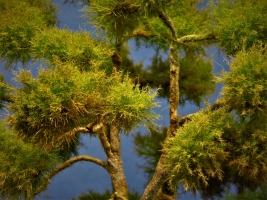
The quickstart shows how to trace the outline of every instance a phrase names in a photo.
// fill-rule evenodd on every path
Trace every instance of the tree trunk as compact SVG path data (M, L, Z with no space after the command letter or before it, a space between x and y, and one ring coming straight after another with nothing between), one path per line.
M178 113L179 91L179 86L178 82L179 78L179 71L180 67L179 65L178 48L171 45L170 48L170 59L171 63L170 70L170 110L169 114L170 116L170 126L169 126L166 139L167 139L174 136L175 132L178 128ZM156 168L155 173L152 178L145 190L145 191L141 199L142 200L151 200L154 198L158 191L165 181L167 181L167 176L169 172L169 169L164 168L165 152L163 152L160 158ZM170 196L169 194L169 198L174 198Z
M113 189L114 191L113 199L117 199L126 200L128 199L128 189L124 173L122 160L121 157L120 135L120 131L116 123L111 124L109 140L110 140L110 149L111 153L107 155L107 166L106 168L111 177Z

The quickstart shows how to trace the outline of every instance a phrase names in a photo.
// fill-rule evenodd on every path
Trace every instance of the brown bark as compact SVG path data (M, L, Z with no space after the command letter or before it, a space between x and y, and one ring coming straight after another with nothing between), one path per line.
M170 51L170 58L171 62L170 71L170 113L169 111L170 119L170 125L167 132L167 138L173 137L178 127L178 113L179 91L179 87L178 83L179 75L179 69L178 52L177 48L171 46ZM169 170L164 167L165 153L163 152L160 158L156 168L155 173L152 178L150 182L146 188L141 200L152 200L165 181L167 180L167 177ZM165 194L166 198L168 197L169 199L173 198L172 195Z
M113 192L114 192L110 200L114 199L123 200L128 199L128 187L127 185L125 176L121 157L120 130L119 125L118 127L117 123L115 119L111 124L105 125L110 127L109 128L108 130L106 126L106 129L99 135L103 147L105 152L107 156L107 166L106 168L111 178L113 188ZM118 36L117 40L116 41L116 50L111 57L111 58L113 65L113 73L115 73L120 70L122 63L122 59L120 54L122 45L123 45L123 38Z
M126 181L126 179L124 173L123 165L121 157L120 135L120 130L118 126L116 124L114 121L110 127L110 152L107 156L107 166L106 168L111 177L114 194L112 198L115 200L116 199L122 199L120 200L128 199L128 187Z

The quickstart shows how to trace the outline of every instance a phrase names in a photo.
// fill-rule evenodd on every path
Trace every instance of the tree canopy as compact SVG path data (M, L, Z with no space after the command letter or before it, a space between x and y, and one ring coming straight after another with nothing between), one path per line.
M14 67L20 62L25 67L15 71L15 79L18 87L6 84L3 75L0 80L0 89L1 107L9 112L8 117L2 120L0 126L1 143L0 148L0 193L2 197L31 199L47 188L50 179L66 168L79 161L93 162L106 170L111 178L113 189L110 199L128 199L128 189L121 160L120 133L127 135L141 125L151 131L151 136L156 137L156 121L159 117L153 110L160 105L154 100L157 95L169 98L170 125L164 131L161 153L157 152L160 148L157 142L153 148L153 140L147 144L148 138L138 135L135 141L139 155L145 156L151 151L157 155L154 160L147 157L150 162L147 171L154 171L141 199L166 198L175 198L177 185L181 184L185 189L205 192L213 180L218 186L218 190L229 182L250 189L266 184L267 163L266 148L266 61L266 20L267 2L262 0L209 1L190 0L186 1L144 0L87 0L68 1L82 3L84 12L89 24L94 25L95 34L82 30L76 31L57 28L56 8L51 0L0 0L0 58L5 64L6 68ZM79 155L68 159L70 147L79 145L78 134L96 135L99 139L107 158L102 160L89 155ZM190 100L198 105L214 90L216 82L224 85L220 96L213 106L206 102L206 107L191 115L179 118L178 105ZM212 76L212 62L204 49L215 44L230 57L230 70L216 77ZM138 46L144 45L155 49L155 55L150 66L134 63L128 55L127 42L133 38ZM36 77L27 68L28 63L42 61ZM168 60L162 57L163 52L169 55ZM145 144L149 147L148 151L143 151Z

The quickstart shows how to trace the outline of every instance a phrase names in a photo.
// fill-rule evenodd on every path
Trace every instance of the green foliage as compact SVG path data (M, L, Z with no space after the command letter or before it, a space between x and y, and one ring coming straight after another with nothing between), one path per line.
M203 8L204 9L199 9L197 6L201 5L204 2L201 0L190 0L186 1L177 1L177 3L173 5L172 5L171 9L167 9L170 10L170 15L174 24L177 29L177 33L178 37L180 37L193 34L204 34L211 33L213 30L210 24L211 20L210 16L209 11ZM187 45L191 45L193 44L189 44Z
M240 0L234 1L225 0L219 1L213 5L214 10L217 10L213 14L215 18L215 30L221 46L228 54L232 55L241 50L246 50L250 48L253 44L260 42L266 42L267 28L267 24L266 20L267 14L267 2L264 0L253 1L251 0Z
M222 94L226 104L231 108L236 110L240 116L250 115L256 115L259 113L264 113L264 111L267 107L267 98L266 94L267 90L267 81L266 83L267 75L267 58L266 47L264 48L261 46L256 45L247 51L238 53L231 64L229 73L223 73L222 79L218 79L226 86L223 89Z
M233 194L228 193L224 199L225 200L252 200L250 199L257 200L265 200L267 197L267 187L265 186L263 186L258 189L259 190L253 191L247 190L240 194L235 195Z
M32 198L36 189L46 180L45 175L55 168L58 160L57 156L53 153L46 152L46 151L30 143L27 143L21 139L23 138L17 136L14 132L6 128L4 123L2 120L0 123L0 184L0 190L1 196L13 199L19 199L19 197Z
M16 63L20 61L25 65L31 58L30 49L30 40L39 32L45 27L54 25L56 23L55 18L55 8L50 1L46 0L27 0L23 1L19 0L12 0L8 1L4 0L0 0L0 17L1 21L0 28L0 59L6 62L6 68L10 67L12 63Z
M201 185L207 185L209 177L215 177L222 180L223 174L221 166L224 161L228 158L229 152L226 151L228 144L223 140L222 135L224 133L223 129L228 127L232 124L233 118L230 114L226 114L224 109L213 112L209 110L205 111L201 111L194 115L189 123L178 129L174 138L171 138L166 141L162 150L166 153L166 159L165 166L172 170L171 171L169 176L172 187L176 187L178 182L183 184L182 185L187 189L195 191Z
M141 90L136 86L132 82L127 76L122 77L121 72L107 77L104 71L94 71L82 72L72 63L62 63L57 60L57 66L49 70L45 69L40 69L37 79L32 77L30 71L21 70L20 73L16 74L17 80L23 87L14 90L13 97L14 101L9 108L15 114L9 115L9 122L19 134L30 136L35 136L35 139L40 141L42 145L54 145L50 141L58 142L57 140L67 132L78 126L84 126L96 120L103 120L107 123L112 123L116 118L120 121L119 125L123 128L125 132L129 132L140 124L147 126L152 125L157 116L152 109L158 104L153 102L156 92L152 92L148 87Z
M109 190L107 190L103 193L102 194L89 190L91 191L89 191L85 194L80 195L77 199L78 200L104 200L111 199L109 198L113 195L112 194ZM140 194L139 196L138 192L134 191L133 192L129 192L129 200L139 200L140 198ZM73 200L75 200L74 198Z
M54 64L59 58L63 62L71 61L75 63L81 70L88 70L97 65L102 69L110 69L112 65L110 58L112 53L110 49L105 45L99 41L92 38L89 32L83 31L72 32L72 31L64 29L50 28L52 29L45 29L33 38L31 42L32 56L36 59L46 59L50 63Z
M266 112L267 102L266 89L267 85L266 80L267 75L266 60L267 56L265 47L256 45L247 51L238 53L234 59L230 66L231 72L227 73L224 73L222 79L219 80L226 85L225 86L222 91L223 99L225 104L235 111L237 120L240 124L240 127L233 136L227 136L230 140L235 141L233 144L231 165L235 166L239 174L240 175L259 182L264 181L264 178L267 171L266 165L267 157L265 149L267 148L266 143L267 136L266 133L267 128L266 123Z
M203 99L214 92L215 86L214 77L212 73L213 67L210 59L208 59L203 55L198 55L199 52L192 52L192 49L187 49L185 57L181 58L180 63L180 76L179 87L181 95L180 96L180 103L183 104L187 101L192 101L198 105L203 101Z

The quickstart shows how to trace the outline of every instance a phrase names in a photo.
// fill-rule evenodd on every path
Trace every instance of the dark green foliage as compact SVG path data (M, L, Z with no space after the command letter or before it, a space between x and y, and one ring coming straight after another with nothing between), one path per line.
M16 63L20 61L25 65L31 59L30 42L33 37L45 27L55 25L55 8L49 0L29 0L25 1L15 0L5 1L7 0L0 0L0 16L1 20L0 29L0 59L6 62L6 68L10 67L12 63Z
M90 190L89 192L88 190L88 193L80 195L77 199L78 200L107 200L111 198L112 194L109 190L107 190L103 193L101 194ZM133 192L129 192L129 199L127 200L139 200L140 198L140 194L139 196L138 192L134 191ZM75 200L74 198L73 200Z
M87 6L85 10L90 19L90 23L92 23L99 29L104 30L106 35L117 44L125 41L126 38L135 30L136 24L140 18L142 9L140 0L133 2L126 0L119 1L115 0L90 0L90 6ZM134 20L136 23L133 23Z
M48 152L30 143L28 143L22 140L22 137L18 137L14 132L6 128L4 123L2 120L0 123L0 186L0 192L3 197L11 197L9 198L19 199L19 197L29 198L33 198L35 190L45 181L46 181L45 177L51 170L55 168L58 161L58 157L54 153Z
M243 193L235 195L233 194L227 193L226 198L225 196L224 200L255 200L265 200L267 197L267 186L262 186L256 190L250 191L252 190L245 190Z
M145 175L150 179L151 177L154 173L156 165L160 157L162 148L162 143L166 137L167 129L168 128L164 127L160 130L150 130L150 133L143 135L139 133L138 134L133 136L134 138L134 143L135 145L134 150L138 156L142 157L145 161L145 164L139 166L140 168L144 170Z

